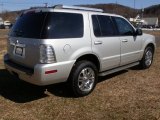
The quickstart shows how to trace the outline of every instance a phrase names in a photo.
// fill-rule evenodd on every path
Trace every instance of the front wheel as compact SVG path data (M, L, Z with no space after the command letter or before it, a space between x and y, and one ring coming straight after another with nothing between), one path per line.
M97 69L95 65L91 62L90 61L86 61L82 60L84 61L80 61L76 63L72 70L70 77L70 83L72 90L75 95L76 96L78 97L85 96L91 93L95 87L97 82L98 76L97 78L98 74Z
M142 68L142 69L146 69L150 67L153 61L153 53L154 55L153 48L149 46L147 47L145 48L147 49L145 49L143 57L140 64Z

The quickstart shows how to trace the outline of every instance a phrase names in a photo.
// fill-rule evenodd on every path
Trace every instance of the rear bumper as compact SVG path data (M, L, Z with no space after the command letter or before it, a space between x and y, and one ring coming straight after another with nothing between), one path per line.
M36 85L40 85L40 86L52 84L56 83L65 82L68 78L73 65L75 61L70 61L57 63L51 64L36 64L33 69L27 68L20 65L16 64L9 60L7 55L5 55L4 58L4 63L6 68L11 74L15 74L21 79L25 81ZM58 72L47 74L46 75L46 71L52 71L50 70L55 70Z

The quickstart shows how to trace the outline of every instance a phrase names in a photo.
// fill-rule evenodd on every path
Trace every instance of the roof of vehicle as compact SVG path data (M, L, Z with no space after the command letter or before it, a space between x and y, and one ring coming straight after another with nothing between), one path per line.
M104 14L112 16L121 16L119 15L107 13L103 13L105 12L101 9L91 8L84 7L74 6L56 5L52 7L38 7L32 8L28 10L27 9L24 13L23 11L23 14L31 12L49 12L60 11L65 12L63 11L70 12L79 12L83 13L88 12L98 14Z

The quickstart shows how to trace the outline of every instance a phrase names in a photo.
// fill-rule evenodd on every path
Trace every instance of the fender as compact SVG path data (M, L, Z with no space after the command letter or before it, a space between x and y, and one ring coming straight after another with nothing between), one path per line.
M144 51L147 46L147 45L152 44L153 44L155 49L156 49L156 45L155 38L153 35L147 34L143 34L142 38L143 37L142 47L141 51L142 49L141 56L142 59Z

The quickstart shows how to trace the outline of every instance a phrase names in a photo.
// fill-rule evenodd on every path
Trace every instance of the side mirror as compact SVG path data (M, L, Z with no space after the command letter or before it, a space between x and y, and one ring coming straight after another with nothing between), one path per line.
M135 34L135 36L142 35L142 33L143 33L141 29L136 29Z

